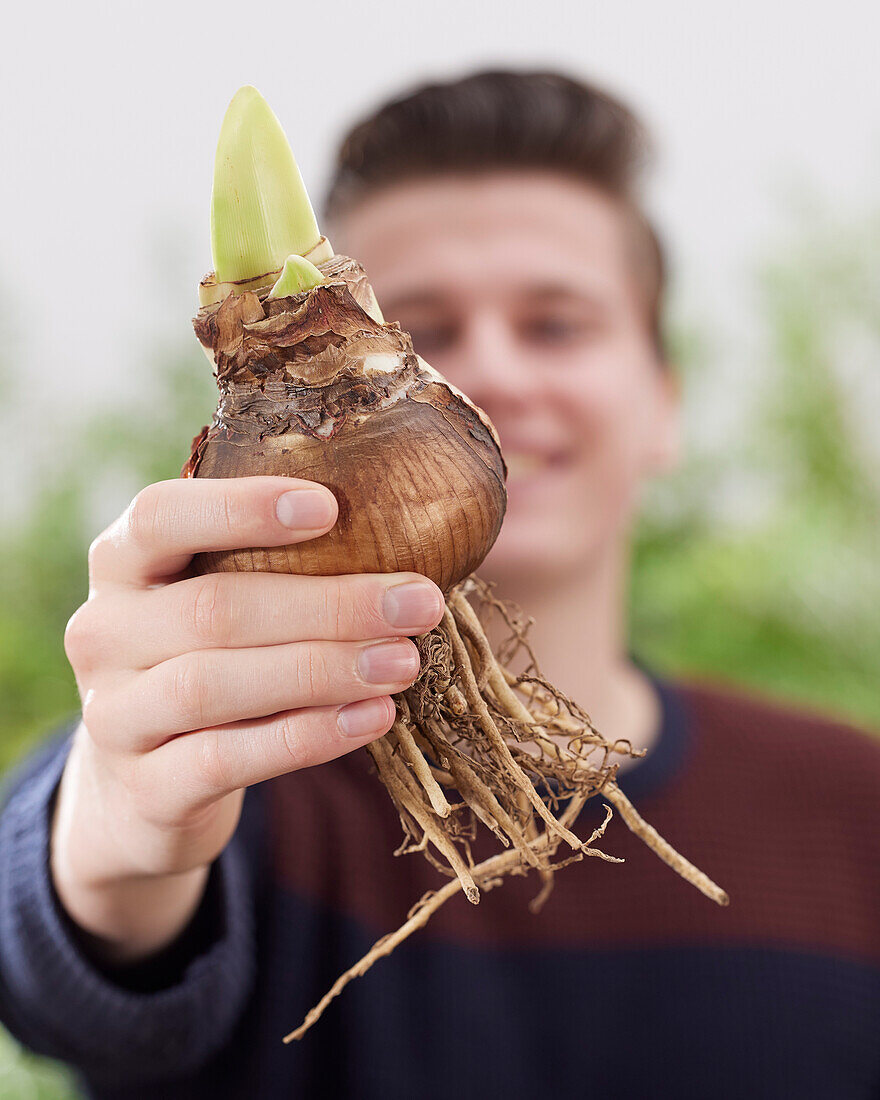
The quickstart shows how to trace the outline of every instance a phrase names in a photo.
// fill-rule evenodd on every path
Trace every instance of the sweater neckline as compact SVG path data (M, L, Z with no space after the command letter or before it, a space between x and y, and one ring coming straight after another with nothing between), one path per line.
M690 725L685 703L679 690L673 685L645 671L657 695L660 706L660 727L655 742L644 758L636 762L619 775L618 784L624 793L635 802L649 795L657 793L674 779L685 766L692 744Z

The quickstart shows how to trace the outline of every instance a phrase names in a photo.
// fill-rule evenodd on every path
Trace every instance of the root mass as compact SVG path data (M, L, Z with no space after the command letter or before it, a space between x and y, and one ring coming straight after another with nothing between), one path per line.
M542 677L526 636L528 624L516 608L497 599L490 586L472 576L449 591L443 620L436 629L417 639L423 667L416 684L398 697L398 716L390 732L367 748L399 814L404 838L395 856L420 852L450 881L417 902L399 929L381 939L339 979L284 1042L301 1039L351 980L362 975L425 924L442 905L461 891L473 905L510 875L538 871L541 885L531 908L537 912L549 896L556 871L587 856L620 863L598 846L615 809L629 828L679 874L717 904L727 905L727 894L676 851L638 813L616 783L620 755L640 756L627 742L610 742L597 731L584 710ZM606 801L605 821L584 841L572 831L585 801L599 795ZM504 851L478 864L473 861L470 845L480 824L494 833ZM496 656L481 624L495 614L508 632ZM517 664L525 666L517 676L509 668Z

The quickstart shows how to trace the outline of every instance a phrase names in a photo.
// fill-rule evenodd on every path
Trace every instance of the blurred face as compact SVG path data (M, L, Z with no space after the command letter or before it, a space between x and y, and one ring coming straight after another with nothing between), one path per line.
M510 585L561 582L574 571L598 567L601 561L625 553L627 529L643 479L670 463L675 449L676 399L669 375L659 363L649 335L646 308L635 277L626 221L612 200L587 185L549 174L501 172L494 174L409 182L384 189L355 207L334 230L334 244L364 264L386 316L412 333L415 350L486 411L497 427L509 469L508 510L500 537L481 573Z

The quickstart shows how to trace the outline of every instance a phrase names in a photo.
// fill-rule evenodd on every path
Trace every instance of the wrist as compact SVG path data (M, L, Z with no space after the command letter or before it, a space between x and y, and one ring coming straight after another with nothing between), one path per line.
M88 736L81 727L75 736L55 800L50 833L50 872L58 903L83 936L88 952L104 963L119 964L135 961L162 949L175 939L193 916L202 897L209 872L209 862L199 862L193 866L152 871L133 858L131 849L139 850L131 835L138 830L130 815L114 814L108 810L109 795L91 756Z
M85 885L75 879L66 879L53 868L53 882L59 903L77 931L87 953L97 961L106 965L121 965L133 963L161 951L175 941L192 920L204 895L210 868L201 867L177 874L133 877L99 885Z

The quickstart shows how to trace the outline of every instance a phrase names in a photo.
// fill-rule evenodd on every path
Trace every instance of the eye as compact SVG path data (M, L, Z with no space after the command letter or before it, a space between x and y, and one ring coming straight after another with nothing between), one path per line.
M553 314L542 314L527 319L521 324L520 329L523 338L536 346L551 347L563 347L577 342L583 339L589 334L590 328L582 318Z
M453 323L407 324L403 318L400 325L411 334L415 351L427 359L436 354L450 350L458 340L458 329Z

